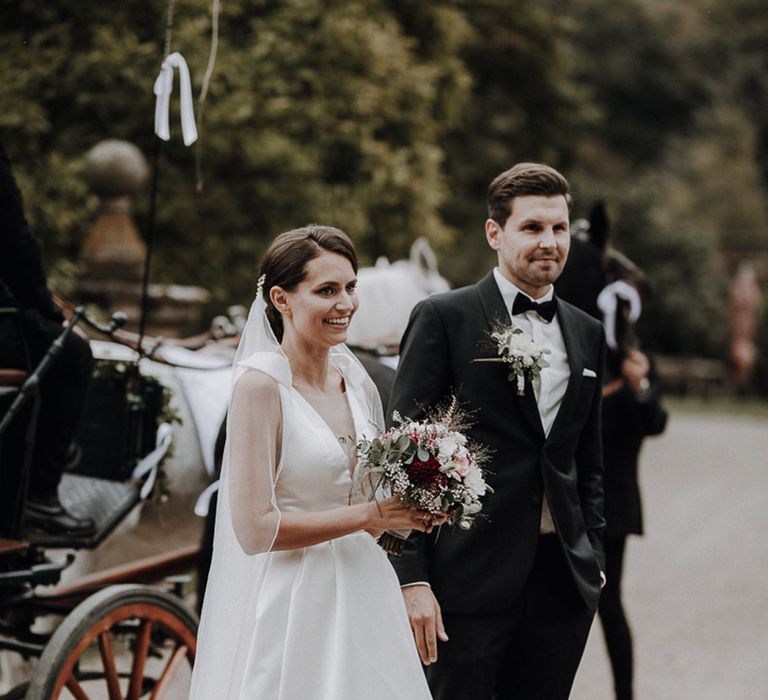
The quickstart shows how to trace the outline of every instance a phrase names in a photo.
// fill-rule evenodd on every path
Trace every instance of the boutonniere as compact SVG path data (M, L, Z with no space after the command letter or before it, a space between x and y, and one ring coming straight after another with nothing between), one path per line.
M548 348L539 346L532 337L513 324L500 325L493 330L490 335L496 346L498 357L490 358L479 358L473 361L482 362L505 362L509 367L508 381L516 381L518 396L524 396L524 383L527 378L530 382L539 376L542 369L550 365L543 356L551 353Z

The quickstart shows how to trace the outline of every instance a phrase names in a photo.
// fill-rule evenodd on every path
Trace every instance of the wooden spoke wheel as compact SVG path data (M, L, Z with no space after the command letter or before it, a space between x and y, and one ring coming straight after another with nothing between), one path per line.
M46 646L33 674L25 700L173 700L187 697L189 678L194 658L196 643L197 616L175 596L151 587L134 585L115 585L92 595L75 608L61 623Z

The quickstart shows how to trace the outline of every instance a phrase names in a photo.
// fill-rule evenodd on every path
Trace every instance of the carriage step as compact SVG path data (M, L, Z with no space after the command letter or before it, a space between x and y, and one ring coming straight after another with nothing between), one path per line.
M30 543L50 548L95 548L109 535L140 500L139 485L129 482L120 482L87 476L65 473L59 488L60 499L65 508L78 517L91 517L96 525L95 531L86 535L64 534L53 534L30 528L25 533L24 539Z

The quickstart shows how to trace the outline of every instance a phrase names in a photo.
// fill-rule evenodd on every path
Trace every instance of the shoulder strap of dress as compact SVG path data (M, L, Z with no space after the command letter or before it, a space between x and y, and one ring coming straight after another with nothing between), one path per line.
M352 353L349 349L343 346L337 346L331 353L331 361L338 369L346 380L353 388L357 389L361 387L365 381L367 374L361 363Z
M237 364L237 368L257 369L269 375L279 383L287 387L292 386L292 375L288 359L282 354L271 352L256 352ZM361 364L348 350L344 351L334 349L331 355L331 360L347 381L356 389L362 386L365 381L367 375Z
M292 376L288 359L283 355L272 352L256 352L237 364L236 367L246 369L257 369L267 374L280 384L288 388L292 385Z

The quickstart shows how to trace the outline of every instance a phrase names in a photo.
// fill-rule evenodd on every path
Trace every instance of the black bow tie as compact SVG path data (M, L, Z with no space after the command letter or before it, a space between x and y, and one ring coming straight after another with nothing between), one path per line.
M536 312L547 323L551 322L556 313L556 301L554 297L549 301L538 303L532 300L524 294L517 293L512 308L512 315L524 313L531 310Z

